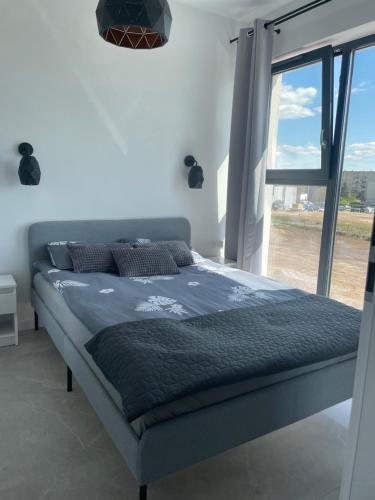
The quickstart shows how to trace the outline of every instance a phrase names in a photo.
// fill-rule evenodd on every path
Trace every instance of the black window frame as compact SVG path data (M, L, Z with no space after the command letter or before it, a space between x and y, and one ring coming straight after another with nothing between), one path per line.
M333 47L329 46L297 56L273 65L271 73L275 74L294 69L322 60L322 129L325 129L325 138L328 142L328 150L324 159L322 155L322 170L291 170L268 169L266 175L266 185L297 185L326 186L326 195L319 260L319 267L317 281L317 293L329 297L330 290L338 212L346 142L347 130L355 55L358 50L365 49L375 45L375 34ZM334 60L335 56L342 56L339 90L335 122L333 125L333 96Z
M332 144L333 90L333 60L334 54L331 46L321 48L272 65L272 76L297 69L310 65L321 62L322 66L322 106L321 129L321 169L267 169L266 176L266 184L301 185L326 185L330 175L330 168Z

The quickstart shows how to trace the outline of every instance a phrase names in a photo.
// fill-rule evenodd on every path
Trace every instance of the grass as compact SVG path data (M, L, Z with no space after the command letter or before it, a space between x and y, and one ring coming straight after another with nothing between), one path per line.
M338 218L336 233L341 235L357 239L370 240L373 221L373 216L368 214L345 212L340 212ZM276 226L293 226L311 230L322 231L323 219L323 213L319 212L306 212L278 211L274 210L272 213L272 224Z

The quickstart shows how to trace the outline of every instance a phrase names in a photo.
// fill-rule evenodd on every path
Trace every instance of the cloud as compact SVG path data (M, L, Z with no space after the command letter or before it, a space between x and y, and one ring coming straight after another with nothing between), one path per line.
M371 157L375 157L375 141L372 141L364 143L354 143L347 146L346 151L345 159L350 160L359 161ZM286 144L282 144L277 147L277 156L288 156L290 157L303 156L320 155L321 151L320 147L314 146L313 145L299 146Z
M369 90L372 88L372 82L370 81L362 81L357 85L352 87L352 91L351 89L352 94L356 94L368 91Z
M321 151L319 147L314 146L310 145L304 146L299 146L284 144L285 145L280 145L277 149L278 154L282 154L305 155L316 155L321 153Z
M360 161L371 157L375 157L375 141L371 141L366 143L355 143L348 146L346 152L345 159L347 160Z
M316 88L312 87L295 87L292 85L283 85L280 93L279 116L280 119L295 119L312 117L321 112L321 108L313 107L312 105L318 92Z
M276 168L281 169L316 169L320 168L320 159L321 151L320 147L310 145L300 146L285 144L277 146L277 158L276 162L277 164Z
M276 169L313 169L320 168L320 157L321 151L320 147L311 145L299 146L287 144L282 144L277 147ZM368 170L375 171L375 141L370 141L365 143L352 143L346 147L344 170Z

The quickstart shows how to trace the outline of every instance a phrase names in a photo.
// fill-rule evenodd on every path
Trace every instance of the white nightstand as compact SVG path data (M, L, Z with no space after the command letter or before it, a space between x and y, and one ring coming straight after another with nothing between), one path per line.
M12 275L0 275L0 346L18 345L18 329L17 312L16 283Z

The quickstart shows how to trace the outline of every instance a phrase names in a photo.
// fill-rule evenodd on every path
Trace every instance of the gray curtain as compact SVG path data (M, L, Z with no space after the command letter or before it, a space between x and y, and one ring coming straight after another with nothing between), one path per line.
M225 253L226 257L237 261L240 268L257 274L261 274L264 212L265 182L269 113L272 77L271 72L274 30L272 26L264 28L265 20L256 20L253 36L248 36L248 29L241 29L237 52L231 131L228 179Z

